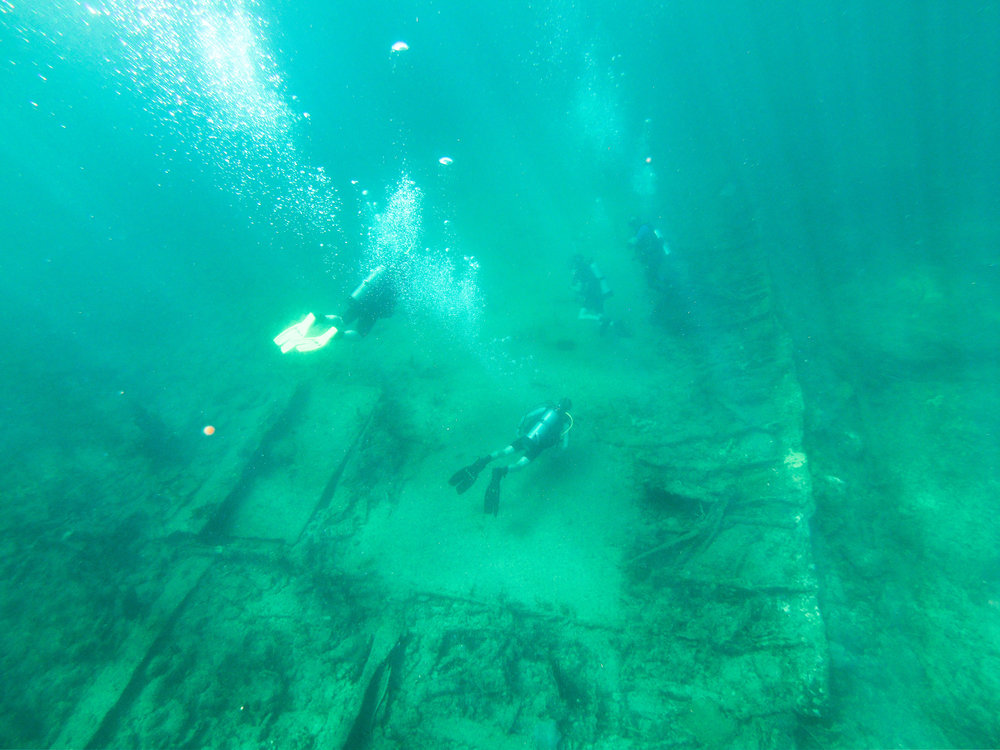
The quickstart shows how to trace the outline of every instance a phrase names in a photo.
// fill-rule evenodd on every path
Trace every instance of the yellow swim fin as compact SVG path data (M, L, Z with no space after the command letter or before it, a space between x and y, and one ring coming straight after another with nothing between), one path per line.
M329 341L338 331L337 327L332 327L325 332L317 336L304 337L293 346L297 351L304 352L313 351L326 345Z
M283 331L274 338L274 343L281 348L282 353L286 353L292 349L297 347L302 341L306 339L306 333L315 321L315 314L309 313L303 320L291 326Z

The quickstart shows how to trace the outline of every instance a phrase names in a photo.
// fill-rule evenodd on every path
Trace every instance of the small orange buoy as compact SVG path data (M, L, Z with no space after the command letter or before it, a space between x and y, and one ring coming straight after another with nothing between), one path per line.
M211 425L206 425L203 429L203 433L207 436L212 436L215 432L215 428Z

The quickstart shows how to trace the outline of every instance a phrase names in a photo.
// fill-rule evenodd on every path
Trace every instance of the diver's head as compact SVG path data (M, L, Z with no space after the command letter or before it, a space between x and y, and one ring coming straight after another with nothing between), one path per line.
M572 403L570 399L565 397L560 399L555 408L560 411L565 412L572 408Z

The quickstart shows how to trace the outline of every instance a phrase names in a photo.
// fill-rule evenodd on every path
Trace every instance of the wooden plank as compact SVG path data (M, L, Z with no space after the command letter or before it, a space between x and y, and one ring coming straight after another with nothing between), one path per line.
M212 562L211 558L199 556L181 560L145 619L137 624L119 651L117 659L103 668L90 684L53 745L57 748L83 748L87 747L109 713L116 705L152 646L174 619L180 607L208 569Z
M242 498L225 524L220 526L229 537L271 539L294 543L324 496L331 478L338 470L370 418L380 395L380 389L364 386L347 388L311 388L284 423L278 426L261 452L262 468L249 479Z
M159 536L166 537L173 533L197 535L203 533L208 525L222 510L226 500L238 489L242 480L250 472L253 461L267 437L292 409L297 395L304 386L300 385L298 390L288 386L274 389L267 400L250 399L238 408L238 418L234 418L206 443L211 445L200 459L200 465L195 471L201 475L191 478L198 483L186 501L175 508L167 517Z
M100 670L81 696L55 742L53 747L82 748L88 746L112 709L116 706L156 641L177 617L181 606L211 565L212 558L199 555L179 560L146 617L137 623L116 653L115 659ZM191 483L199 483L186 500L164 516L162 527L155 532L164 538L176 533L194 536L201 534L224 500L234 492L246 470L247 456L252 456L273 426L287 412L294 392L289 388L275 398L248 406L239 414L244 424L233 428L231 435L213 444L206 454L206 465L200 476L191 476Z

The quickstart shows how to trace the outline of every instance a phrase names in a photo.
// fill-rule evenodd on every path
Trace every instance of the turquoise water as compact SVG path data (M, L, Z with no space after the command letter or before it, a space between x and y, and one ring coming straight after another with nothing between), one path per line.
M0 746L606 747L1000 747L1000 563L996 551L1000 217L1000 7L990 3L633 3L300 3L241 0L0 0L0 287L4 568ZM481 484L458 500L445 481L452 470L504 444L523 412L567 394L576 402L572 450L507 479L497 521L479 515ZM365 339L282 356L270 340L308 312L329 313L380 263L400 278L398 309ZM615 292L605 303L612 334L579 317L568 264L575 252L597 261ZM633 216L658 227L670 247L664 285L650 289L628 243ZM769 472L788 481L779 509L754 505L774 500ZM254 524L302 501L301 517Z

